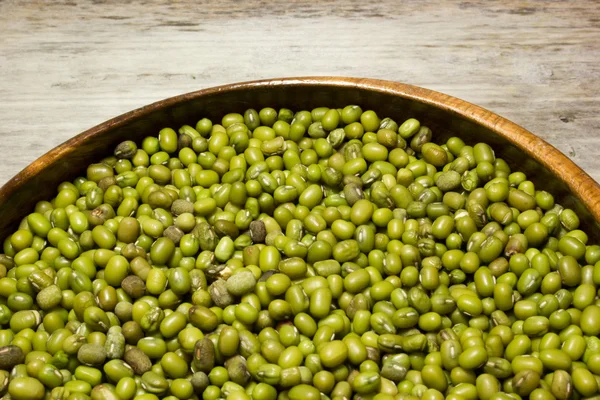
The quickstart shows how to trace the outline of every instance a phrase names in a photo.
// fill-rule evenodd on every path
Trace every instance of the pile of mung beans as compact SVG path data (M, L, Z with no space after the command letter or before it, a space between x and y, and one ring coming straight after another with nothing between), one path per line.
M431 130L414 118L398 122L352 104L342 109L321 107L306 111L267 108L223 115L220 124L203 117L194 127L166 128L138 143L123 140L108 157L88 166L85 175L59 185L55 199L40 202L4 242L0 262L0 395L2 400L170 399L341 400L358 399L493 400L600 399L600 372L600 246L590 244L575 212L556 203L550 193L535 187L524 173L512 170L486 143L468 145L456 136L436 145Z

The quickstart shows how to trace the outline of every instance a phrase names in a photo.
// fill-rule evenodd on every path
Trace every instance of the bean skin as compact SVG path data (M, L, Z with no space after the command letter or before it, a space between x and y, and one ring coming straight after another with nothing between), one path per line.
M469 145L456 136L442 142L434 130L415 118L396 120L356 104L337 109L335 103L306 110L265 107L234 110L213 120L204 116L179 127L165 127L139 142L124 138L108 156L88 165L81 177L59 183L54 199L39 202L4 239L0 259L0 392L14 399L68 398L181 399L293 399L400 398L497 400L512 397L539 399L593 398L599 394L600 336L600 248L574 209L566 208L541 183L519 170L483 137Z

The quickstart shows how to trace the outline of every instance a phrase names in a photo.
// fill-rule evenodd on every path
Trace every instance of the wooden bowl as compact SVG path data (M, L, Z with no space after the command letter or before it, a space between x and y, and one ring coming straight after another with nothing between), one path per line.
M50 199L55 196L58 184L84 174L87 166L110 154L119 142L129 139L139 142L147 135L155 135L165 126L176 128L184 124L194 125L203 116L219 121L225 112L244 112L247 108L285 107L295 110L313 108L317 106L340 107L350 104L359 104L364 110L373 109L380 115L401 121L413 116L433 130L435 140L439 142L452 135L459 136L469 145L481 141L491 145L498 156L506 160L513 169L525 172L538 188L551 192L559 203L576 211L580 217L583 229L594 239L600 238L600 187L591 177L555 148L523 128L483 108L444 94L405 84L380 80L330 77L309 77L266 80L233 84L192 92L160 101L124 114L83 132L42 156L18 174L0 189L0 238L4 238L18 226L20 220L32 211L37 201Z

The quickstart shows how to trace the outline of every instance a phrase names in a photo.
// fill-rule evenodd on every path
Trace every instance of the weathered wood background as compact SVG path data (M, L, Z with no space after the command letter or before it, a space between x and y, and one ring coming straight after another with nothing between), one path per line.
M0 0L0 185L4 183L37 157L74 135L112 117L157 100L214 85L272 77L322 75L369 77L405 82L444 92L490 109L518 123L555 145L600 182L600 3L596 0L558 1L461 1L439 0L434 2L382 0L378 1L289 1L234 1L86 1Z

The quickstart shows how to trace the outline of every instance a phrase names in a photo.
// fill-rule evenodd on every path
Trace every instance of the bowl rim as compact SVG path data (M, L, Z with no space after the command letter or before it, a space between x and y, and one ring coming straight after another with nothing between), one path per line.
M586 207L598 223L600 223L600 185L569 158L549 143L517 124L482 107L446 94L417 86L393 81L376 79L327 76L307 76L254 80L206 88L163 99L127 112L99 124L69 139L38 158L18 173L0 188L0 205L17 192L46 167L63 156L77 150L79 144L101 134L107 130L121 126L150 115L159 110L169 108L181 103L227 91L240 91L250 89L267 89L271 87L291 86L324 87L341 87L385 93L429 105L463 118L494 132L528 154L567 186L572 194Z

